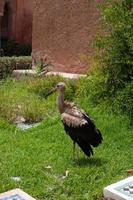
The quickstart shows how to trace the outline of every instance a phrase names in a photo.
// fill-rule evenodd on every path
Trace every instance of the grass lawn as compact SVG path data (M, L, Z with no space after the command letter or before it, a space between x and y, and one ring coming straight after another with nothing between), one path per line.
M19 103L27 97L31 100L31 106L29 101L29 106L35 113L38 111L31 107L42 103L43 107L39 107L38 110L44 112L44 119L39 126L24 132L18 129L13 125L6 121L6 116L1 113L0 126L0 192L4 192L11 189L19 187L37 199L40 200L46 199L51 200L101 200L103 188L108 185L123 178L127 177L126 170L133 167L133 157L132 153L133 149L133 133L131 127L130 127L128 118L121 116L116 116L104 110L99 109L99 107L94 107L82 97L81 97L76 100L81 107L87 110L95 121L102 133L104 140L103 144L94 150L94 156L90 158L85 157L81 151L79 163L72 160L72 143L69 137L65 133L59 115L55 107L55 95L52 96L46 100L38 98L36 94L27 89L29 86L28 82L18 83L10 81L1 85L0 91L3 96L9 96L7 104L10 108L13 108L9 106L11 99L15 99L13 106L17 101ZM66 170L70 171L68 177L62 180L62 177ZM21 177L21 181L17 182L13 181L10 177ZM32 103L36 98L36 104ZM47 166L51 166L51 169L47 169Z

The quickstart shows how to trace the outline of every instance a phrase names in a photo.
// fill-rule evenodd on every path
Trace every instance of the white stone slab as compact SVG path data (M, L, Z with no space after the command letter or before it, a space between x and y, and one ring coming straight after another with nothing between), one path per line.
M133 194L132 190L133 184L133 176L129 177L116 183L115 183L104 188L104 195L105 199L111 200L109 199L118 200L133 200Z
M25 75L32 75L30 76L36 75L36 71L31 69L27 69L23 70L13 70L13 74L14 76Z
M18 189L11 190L7 192L0 194L0 200L37 200L33 198L29 195L20 189L16 188Z
M74 79L78 79L82 77L86 77L86 75L82 74L66 73L64 72L48 72L46 75L46 76L55 75L61 76L65 78Z
M65 78L74 79L78 79L82 77L86 77L88 75L80 74L69 73L61 72L53 72L55 71L47 72L45 71L39 74L36 73L36 70L31 69L28 69L24 70L13 70L13 77L19 78L20 77L24 75L33 76L39 77L42 76L52 76L52 75L56 76L60 76Z

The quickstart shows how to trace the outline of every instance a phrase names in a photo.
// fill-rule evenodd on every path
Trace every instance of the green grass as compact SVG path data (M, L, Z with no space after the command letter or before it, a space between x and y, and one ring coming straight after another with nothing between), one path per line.
M94 107L84 98L79 97L74 100L89 113L96 123L103 135L104 140L103 144L94 150L94 156L90 158L85 157L81 151L79 163L72 160L72 143L69 137L65 133L59 115L55 106L55 97L54 95L47 99L47 100L39 98L38 94L32 93L31 86L27 85L27 80L23 80L23 84L21 82L12 82L10 79L10 83L5 83L1 86L0 90L9 94L9 98L15 94L15 103L26 98L29 94L31 102L28 102L32 104L32 97L34 96L39 99L38 104L42 103L46 110L45 117L41 124L39 126L25 132L18 129L13 125L7 122L6 118L3 119L1 114L0 127L0 193L14 188L19 187L37 199L40 200L46 199L51 200L101 200L103 188L108 185L123 178L127 177L126 170L133 167L133 158L132 154L133 146L133 133L128 118L125 116L116 116L106 110L99 107ZM20 182L15 182L10 178L14 176L22 177ZM69 172L69 176L64 180L61 178L67 169ZM49 164L52 168L50 169L46 169Z

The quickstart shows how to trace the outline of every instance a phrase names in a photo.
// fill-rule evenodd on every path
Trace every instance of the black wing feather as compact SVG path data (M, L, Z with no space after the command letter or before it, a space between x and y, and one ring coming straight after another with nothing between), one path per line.
M87 114L83 114L84 119L88 122L87 123L81 126L75 127L69 126L65 123L63 122L66 133L70 136L72 140L76 142L86 155L89 156L93 155L93 151L92 146L95 147L96 147L101 143L103 139L101 134L99 130L96 128L94 123Z

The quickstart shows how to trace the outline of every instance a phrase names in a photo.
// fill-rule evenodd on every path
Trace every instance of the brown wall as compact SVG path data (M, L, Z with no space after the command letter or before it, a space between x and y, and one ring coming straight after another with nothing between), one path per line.
M3 8L4 0L0 0L0 16L4 15L3 14Z
M5 22L5 17L4 13L5 15L5 10L4 10L6 2L8 5L8 12L9 10L8 15L8 28L6 28L6 35L10 36L7 38L12 39L15 37L15 30L16 14L16 0L2 0L0 6L1 12L2 10L1 14L2 18L1 16L1 23L3 23L4 20ZM2 28L2 24L1 25L1 30ZM7 19L7 16L6 17Z
M0 0L0 14L2 15L1 20L2 21L4 17L4 7L5 3L8 3L9 11L9 20L8 25L9 23L8 32L8 38L16 40L18 43L23 44L31 44L32 42L32 5L32 0Z
M16 33L15 37L18 42L21 43L31 44L32 42L32 0L17 0L16 15Z
M33 47L33 54L36 55L38 54L43 55L48 55L48 59L53 63L55 67L54 69L58 71L85 72L88 68L87 63L82 62L80 58L82 54L90 54L92 51L91 47L91 43L95 35L98 31L99 27L99 13L96 7L96 4L94 0L50 0L33 0L34 3L33 8L34 12L33 17L33 39L32 43Z

